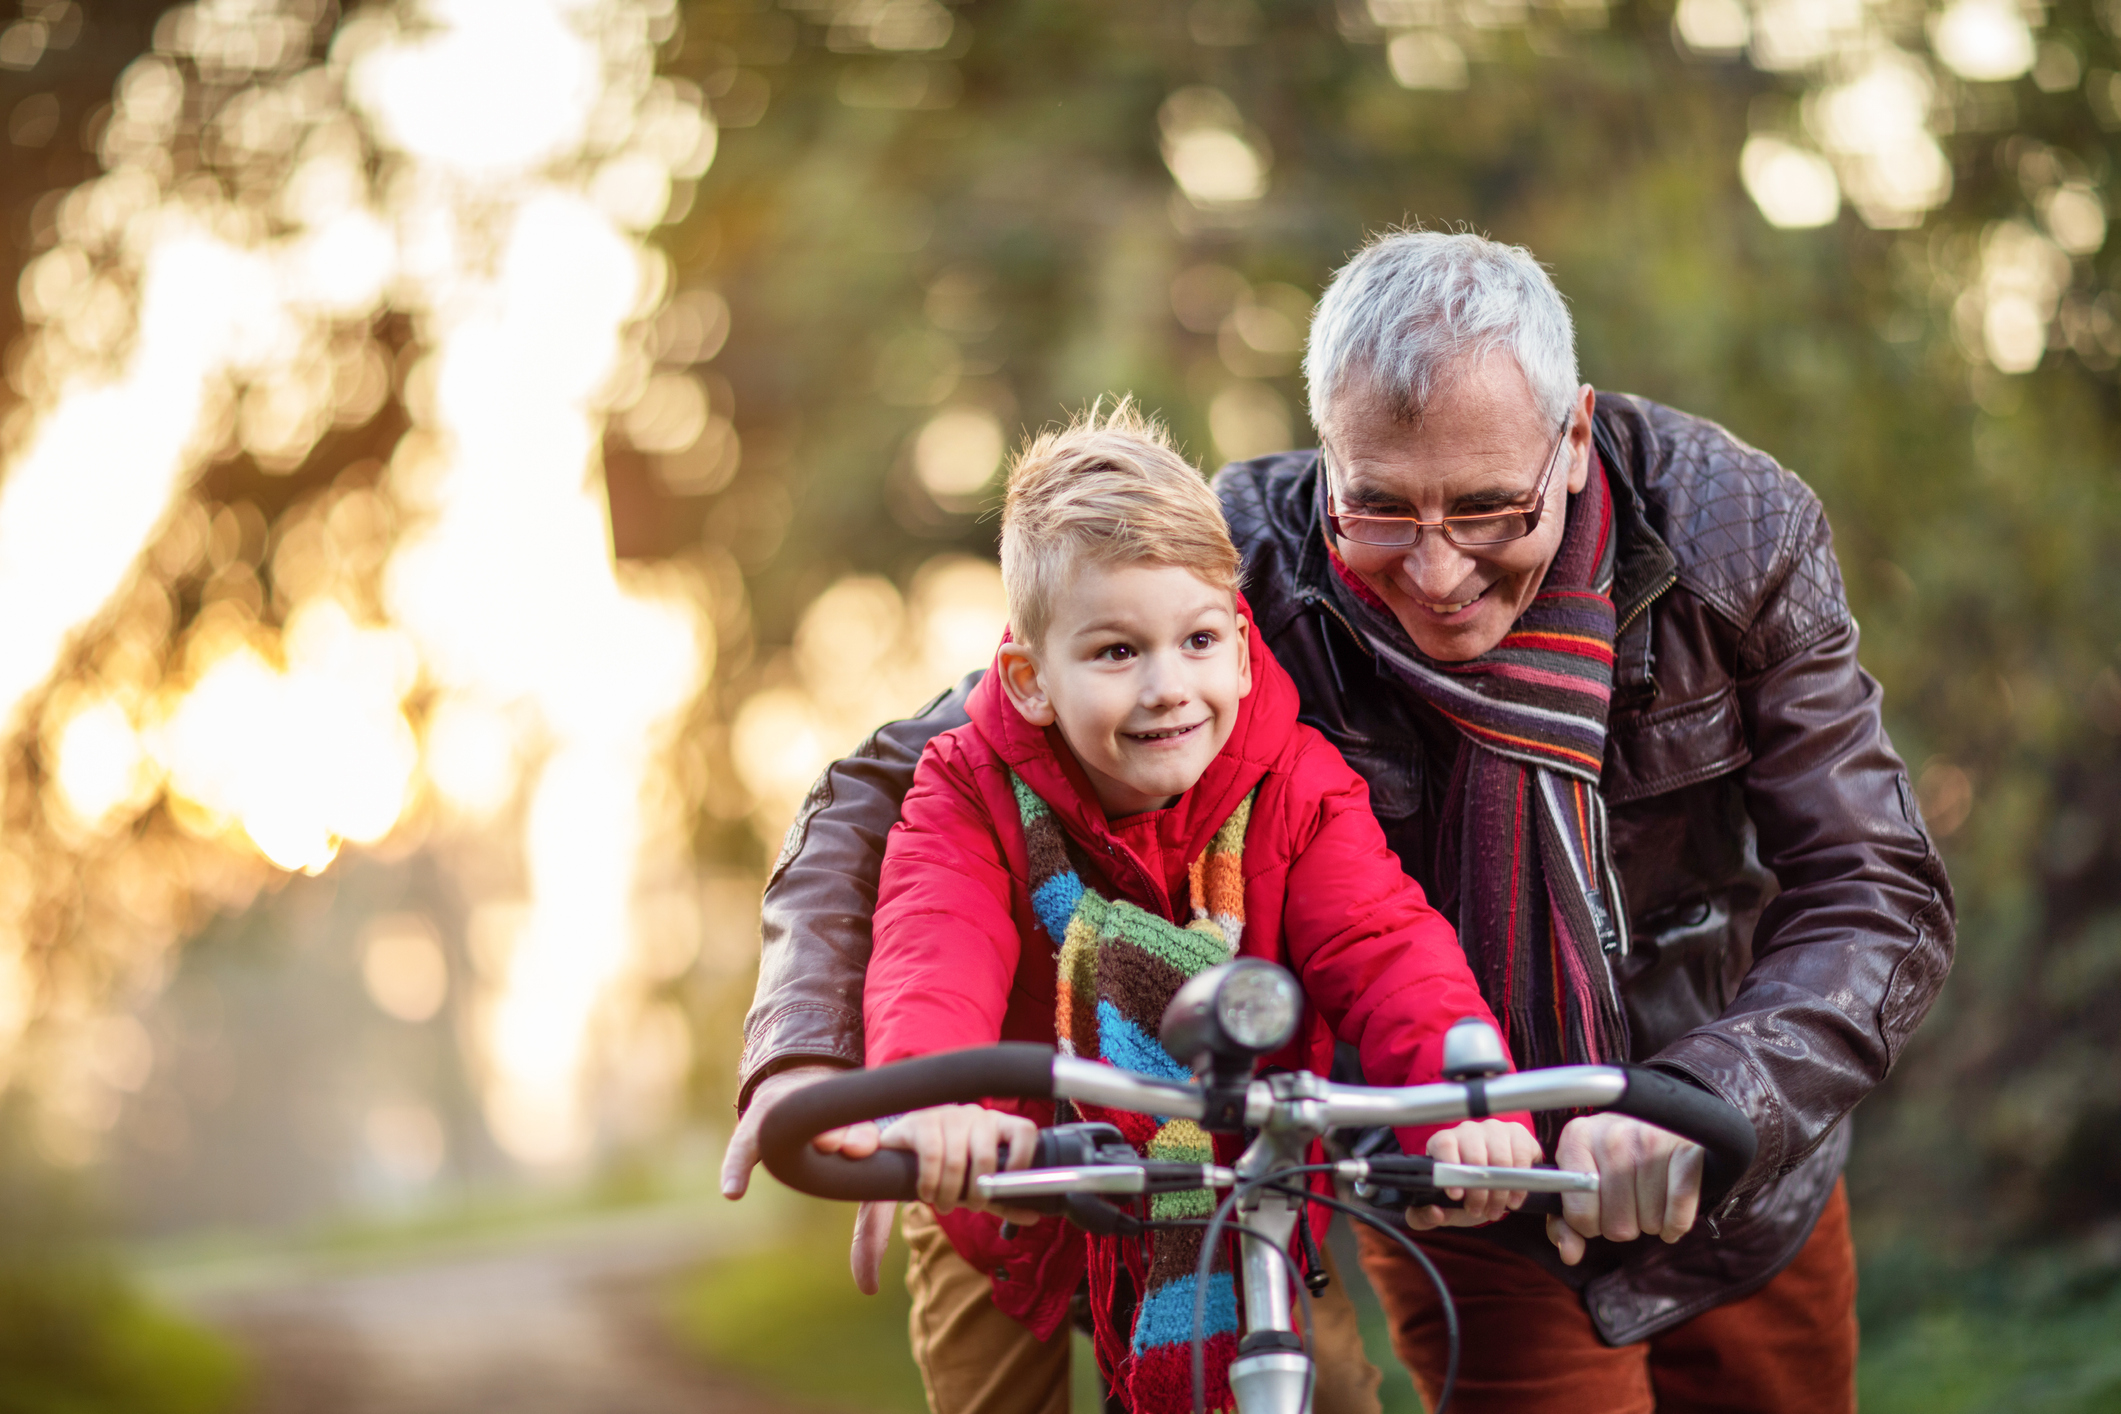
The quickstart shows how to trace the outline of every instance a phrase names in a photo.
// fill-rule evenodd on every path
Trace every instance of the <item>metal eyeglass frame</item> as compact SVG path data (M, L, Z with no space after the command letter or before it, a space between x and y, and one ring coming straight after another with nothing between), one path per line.
M1335 510L1326 451L1321 449L1322 484L1325 494L1324 516L1329 532L1338 540L1372 549L1411 551L1419 545L1425 529L1439 529L1448 543L1457 548L1476 551L1526 538L1536 531L1544 512L1547 492L1560 449L1574 420L1574 409L1565 415L1545 462L1545 469L1533 494L1533 505L1527 510L1512 510L1461 516L1445 516L1431 522L1412 516L1343 515ZM1402 544L1387 545L1356 539L1342 531L1343 519L1403 524L1413 526L1413 537ZM1520 534L1493 540L1465 543L1452 535L1451 525L1495 521L1514 516L1524 517L1525 527Z

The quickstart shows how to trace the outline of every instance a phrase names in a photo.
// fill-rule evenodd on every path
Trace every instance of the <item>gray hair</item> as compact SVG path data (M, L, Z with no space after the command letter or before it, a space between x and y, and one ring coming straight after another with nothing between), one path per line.
M1333 407L1350 393L1373 393L1390 401L1397 417L1413 418L1484 356L1499 349L1513 356L1545 416L1558 424L1579 387L1573 327L1565 302L1544 267L1526 250L1467 233L1396 231L1373 240L1332 277L1312 319L1304 363L1312 421L1323 430Z

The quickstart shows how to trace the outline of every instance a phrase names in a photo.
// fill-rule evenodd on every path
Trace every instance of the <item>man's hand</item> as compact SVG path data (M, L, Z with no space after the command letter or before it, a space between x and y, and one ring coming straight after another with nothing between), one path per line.
M768 1112L787 1094L806 1085L847 1072L842 1067L820 1064L795 1067L775 1073L759 1083L729 1142L721 1174L721 1189L726 1199L737 1200L746 1194L751 1173L759 1161L759 1131ZM878 1131L874 1124L864 1122L819 1134L812 1143L821 1152L842 1152L853 1158L865 1157L877 1149Z
M1432 1135L1427 1145L1427 1156L1442 1162L1513 1167L1533 1166L1541 1156L1537 1140L1523 1125L1493 1118L1466 1122ZM1451 1188L1445 1193L1464 1202L1463 1208L1449 1209L1433 1206L1407 1209L1407 1224L1417 1232L1444 1226L1469 1227L1495 1221L1524 1204L1526 1192Z
M1547 1219L1548 1234L1564 1263L1573 1266L1583 1258L1587 1238L1601 1236L1612 1241L1631 1241L1643 1235L1659 1235L1668 1243L1677 1242L1692 1226L1698 1214L1704 1154L1703 1148L1668 1132L1621 1115L1597 1114L1569 1121L1557 1146L1556 1165L1563 1170L1598 1173L1600 1186L1598 1194L1563 1193L1563 1217Z

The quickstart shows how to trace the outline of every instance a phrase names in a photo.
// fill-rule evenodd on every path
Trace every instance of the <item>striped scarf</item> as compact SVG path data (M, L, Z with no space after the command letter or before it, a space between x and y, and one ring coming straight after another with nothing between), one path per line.
M1254 795L1241 802L1188 868L1192 921L1183 927L1124 900L1108 900L1085 885L1070 859L1064 831L1045 802L1012 773L1011 779L1027 840L1033 913L1058 950L1056 1032L1061 1051L1165 1079L1189 1081L1192 1073L1163 1050L1157 1035L1164 1010L1179 987L1193 975L1236 956L1244 923L1242 853ZM1190 1344L1202 1230L1184 1227L1151 1233L1145 1262L1137 1243L1091 1238L1088 1262L1098 1353L1113 1385L1136 1414L1174 1414L1191 1409ZM1115 1124L1130 1143L1153 1159L1193 1163L1216 1162L1216 1143L1195 1123L1077 1104L1084 1119ZM1237 1308L1229 1263L1218 1253L1210 1279L1207 1307L1208 1410L1232 1408L1227 1369L1236 1354ZM1206 1190L1150 1196L1151 1219L1208 1218L1215 1202ZM1120 1333L1110 1325L1122 1271L1138 1296L1131 1332Z
M1605 472L1595 459L1585 490L1571 498L1561 544L1537 595L1495 649L1466 662L1439 662L1422 654L1387 606L1334 555L1333 564L1349 607L1383 668L1456 727L1461 738L1438 834L1437 889L1520 1068L1626 1060L1629 1043L1609 960L1628 951L1626 919L1599 782L1611 691L1616 627L1611 591L1615 557L1612 500Z

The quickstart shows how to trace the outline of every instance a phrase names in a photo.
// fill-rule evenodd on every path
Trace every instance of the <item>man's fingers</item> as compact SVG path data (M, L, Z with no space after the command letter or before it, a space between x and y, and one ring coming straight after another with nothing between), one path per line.
M1433 1206L1411 1207L1406 1210L1405 1217L1408 1226L1415 1231L1428 1231L1446 1225L1448 1221L1447 1210Z
M720 1186L725 1197L732 1200L740 1198L747 1192L750 1174L759 1161L758 1134L766 1115L779 1100L791 1091L841 1073L841 1067L829 1065L805 1065L778 1072L759 1082L745 1111L731 1137L722 1168Z
M1561 1262L1572 1267L1581 1261L1586 1249L1585 1239L1572 1224L1560 1218L1550 1216L1547 1221L1548 1238L1555 1244Z
M896 1204L892 1202L864 1202L858 1208L850 1251L850 1266L856 1286L865 1295L875 1295L879 1289L882 1260L888 1245Z
M1636 1160L1626 1135L1609 1126L1601 1130L1596 1148L1596 1161L1601 1183L1599 1198L1599 1226L1586 1236L1601 1235L1610 1240L1630 1241L1641 1235L1638 1219L1638 1178L1633 1172Z
M1599 1236L1602 1229L1601 1218L1601 1196L1595 1193L1566 1192L1561 1194L1562 1212L1560 1220L1572 1233L1582 1237Z
M1637 1152L1634 1180L1635 1222L1640 1234L1660 1234L1665 1226L1670 1153L1662 1146L1645 1145Z
M1662 1235L1667 1243L1676 1242L1690 1230L1698 1217L1705 1152L1701 1146L1689 1143L1681 1146L1669 1162L1666 1217Z
M752 1119L759 1109L755 1106L742 1118L731 1137L725 1155L720 1178L721 1191L727 1200L741 1199L746 1193L751 1172L759 1160L757 1137L758 1124Z

